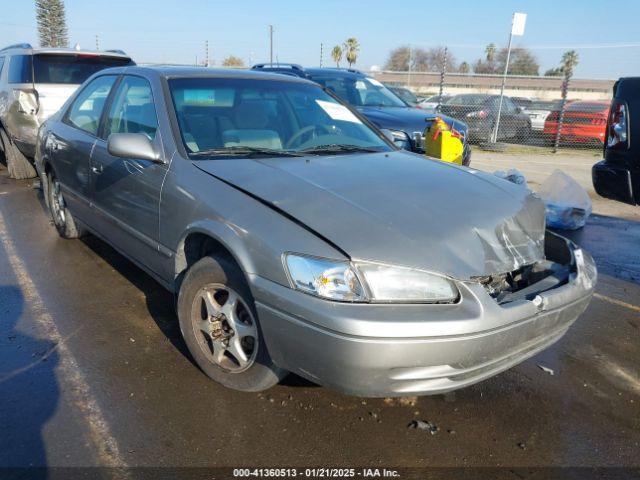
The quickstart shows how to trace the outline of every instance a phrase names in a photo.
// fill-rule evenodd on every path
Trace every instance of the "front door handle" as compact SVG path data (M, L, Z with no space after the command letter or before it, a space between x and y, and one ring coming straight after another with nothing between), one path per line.
M98 165L96 166L92 166L91 169L92 172L97 175L103 173L103 169L102 165Z

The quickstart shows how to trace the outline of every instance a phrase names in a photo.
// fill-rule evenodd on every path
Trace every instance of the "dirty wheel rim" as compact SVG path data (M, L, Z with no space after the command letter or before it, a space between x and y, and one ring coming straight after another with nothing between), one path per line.
M64 225L66 221L65 208L64 198L63 198L59 181L57 179L53 179L52 183L51 198L50 197L53 214L53 218L55 222L58 226Z
M237 292L225 285L219 284L210 284L201 288L195 296L191 311L192 327L200 350L210 362L232 373L239 373L248 369L254 363L258 348L258 332L254 316L244 300Z

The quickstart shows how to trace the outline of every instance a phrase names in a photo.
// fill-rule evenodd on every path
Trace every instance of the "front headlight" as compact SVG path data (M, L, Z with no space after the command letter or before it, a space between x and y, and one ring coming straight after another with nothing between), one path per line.
M285 254L285 263L293 287L304 292L328 299L354 302L366 300L362 286L353 268L349 262L339 261L293 254Z
M362 274L373 300L381 302L411 302L434 303L453 303L458 299L459 293L454 283L442 276L414 269L370 263L358 263L357 268Z
M371 301L376 302L433 303L452 303L458 300L459 293L453 282L440 275L408 268L365 262L353 263L289 253L285 255L285 264L293 288L325 299L355 302Z

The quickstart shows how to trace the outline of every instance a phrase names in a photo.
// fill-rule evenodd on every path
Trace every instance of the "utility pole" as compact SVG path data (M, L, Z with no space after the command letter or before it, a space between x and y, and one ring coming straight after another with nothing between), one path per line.
M411 46L409 48L408 68L407 83L407 87L410 87L411 82L411 78L412 62L413 50Z
M273 25L269 25L270 46L270 66L273 66Z
M99 43L99 35L96 34L95 37L95 43L96 51L98 51L100 50Z
M320 68L324 67L323 66L323 43L321 43L320 46Z
M514 13L512 19L512 24L508 43L506 61L501 86L499 105L496 122L491 136L490 141L494 143L497 142L498 133L500 122L503 103L504 92L509 65L513 35L522 36L524 33L526 18L526 14L522 13Z
M210 66L209 59L210 58L209 53L209 43L207 39L205 42L205 60L204 65L205 67L209 67Z

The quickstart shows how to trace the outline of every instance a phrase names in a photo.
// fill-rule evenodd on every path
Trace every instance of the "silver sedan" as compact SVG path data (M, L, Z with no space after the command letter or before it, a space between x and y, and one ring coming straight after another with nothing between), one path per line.
M105 70L93 76L39 132L36 162L55 227L64 238L76 238L89 231L108 242L176 294L178 319L184 339L195 361L208 376L226 386L248 392L269 388L290 372L354 395L377 396L439 393L470 385L515 365L557 341L588 305L596 279L596 268L590 255L564 238L545 231L545 209L540 199L527 189L472 169L459 167L397 149L387 137L329 91L300 78L248 71L134 67Z

